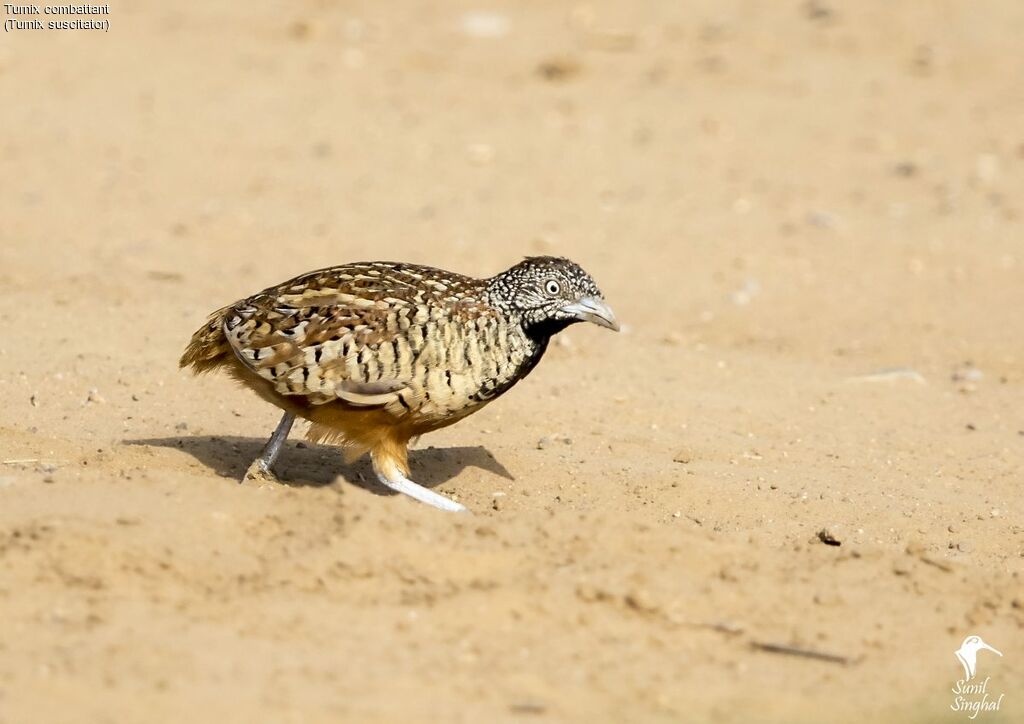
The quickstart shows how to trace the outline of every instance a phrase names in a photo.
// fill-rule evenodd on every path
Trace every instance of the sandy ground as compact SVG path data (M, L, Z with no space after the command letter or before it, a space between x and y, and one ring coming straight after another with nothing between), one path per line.
M218 2L115 4L109 33L29 31L4 34L0 50L0 722L635 721L966 721L950 708L960 668L952 653L970 633L1002 650L978 659L1003 707L977 721L1024 721L1024 531L1020 493L1024 455L1024 205L1024 96L1021 75L1024 5L1016 1L963 3L553 2ZM347 470L336 450L290 441L279 468L286 486L236 484L277 420L276 411L223 378L194 379L175 367L182 346L211 309L309 269L352 260L397 258L485 277L534 252L570 255L593 274L627 327L617 336L594 327L570 329L526 382L474 417L423 440L413 456L414 477L469 505L472 516L444 515L371 486L365 461ZM771 643L842 657L839 661L763 651Z

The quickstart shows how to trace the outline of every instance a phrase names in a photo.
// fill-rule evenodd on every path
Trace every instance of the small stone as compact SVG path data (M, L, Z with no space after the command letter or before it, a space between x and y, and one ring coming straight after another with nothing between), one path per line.
M984 377L984 373L979 369L969 364L954 370L951 376L952 381L957 382L976 382L981 381Z
M860 376L849 378L851 381L874 382L888 382L904 380L912 381L921 384L926 384L926 379L918 372L910 368L885 368Z
M106 402L105 398L101 395L96 388L93 388L88 391L86 402L87 404L91 403L96 404L102 404Z
M963 553L970 553L973 549L973 545L968 541L962 541L957 543L957 550Z
M643 589L639 589L625 594L624 601L627 606L634 610L642 612L650 612L655 611L659 608L652 599L647 591Z
M843 597L838 592L832 591L821 591L814 595L813 600L816 605L831 607L842 605L844 601Z
M817 533L817 539L826 544L826 545L837 546L841 546L841 540L840 533L841 529L837 526L830 526L822 529Z
M175 430L181 432L185 431L189 428L187 422L182 421L175 425Z
M509 712L520 715L543 715L547 710L547 706L541 702L529 701L522 701L509 704Z
M308 22L302 21L296 21L291 24L288 29L288 32L291 37L296 40L304 40L310 37L312 33L312 27Z
M580 64L576 61L570 58L550 58L541 62L537 67L537 74L546 81L553 82L558 82L565 81L579 74L581 70Z
M824 23L835 19L836 13L833 7L826 3L819 0L809 0L803 4L802 9L804 16L809 20L817 22Z
M692 451L688 448L683 447L677 450L673 456L673 462L684 464L690 463L693 458Z
M549 436L545 436L539 439L537 443L537 449L542 450L552 447L555 443L561 443L567 445L573 445L573 440L572 438L560 433L556 433Z
M916 541L912 541L907 544L905 551L909 555L919 557L923 556L927 551L926 547L921 543Z
M905 161L896 164L893 168L894 174L905 178L909 178L917 175L919 169L918 168L917 164L911 161Z
M30 397L30 403L32 407L38 407L38 395L34 392Z
M585 602L611 601L614 597L610 592L606 590L587 583L580 583L576 589L576 594L579 599Z

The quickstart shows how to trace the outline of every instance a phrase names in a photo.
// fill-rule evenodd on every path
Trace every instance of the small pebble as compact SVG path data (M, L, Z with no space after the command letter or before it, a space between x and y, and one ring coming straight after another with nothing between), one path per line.
M977 382L983 380L984 374L980 369L968 364L953 371L951 378L953 382Z
M546 705L540 702L526 701L521 702L516 702L509 705L509 709L511 713L523 715L539 715L544 714L547 709Z
M690 463L693 457L692 452L689 448L679 448L673 456L673 461L677 463L686 464Z
M841 540L840 533L841 529L837 526L830 526L822 529L817 533L817 538L822 542L828 545L837 546L841 545Z
M918 372L910 368L885 368L865 375L849 378L852 381L875 382L884 382L904 380L912 381L921 384L926 384L926 379Z
M578 62L570 58L550 58L541 62L537 67L537 74L542 78L550 82L558 82L567 80L579 74L581 67Z
M895 165L893 168L893 172L898 176L907 178L915 176L918 172L918 167L913 161L905 161Z
M646 612L655 611L659 608L645 589L638 589L627 593L624 597L624 602L631 608L637 611Z
M537 449L542 450L546 449L556 443L561 443L567 445L573 445L573 439L561 433L556 433L550 436L545 436L539 439L537 443Z

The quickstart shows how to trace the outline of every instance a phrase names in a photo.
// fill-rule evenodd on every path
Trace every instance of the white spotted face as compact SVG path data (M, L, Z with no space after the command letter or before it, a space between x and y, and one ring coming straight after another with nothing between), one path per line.
M576 263L564 258L548 257L531 257L491 279L488 286L492 304L520 322L524 329L534 334L549 336L576 322L587 321L618 331L618 324L613 313L593 279Z

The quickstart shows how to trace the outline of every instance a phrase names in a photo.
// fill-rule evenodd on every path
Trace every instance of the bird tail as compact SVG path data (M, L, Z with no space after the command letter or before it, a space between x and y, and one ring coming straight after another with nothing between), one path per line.
M225 307L211 314L204 325L194 333L179 361L179 366L183 368L190 366L195 374L200 374L217 369L232 352L223 329L225 319L230 311L230 307Z

